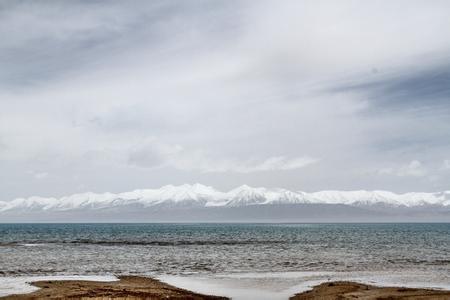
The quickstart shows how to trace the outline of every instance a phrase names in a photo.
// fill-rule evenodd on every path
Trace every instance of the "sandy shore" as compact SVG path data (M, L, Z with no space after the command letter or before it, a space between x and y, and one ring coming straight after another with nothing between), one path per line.
M351 282L331 282L329 283L324 283L314 287L311 291L300 293L290 298L290 300L308 300L313 299L328 300L361 299L367 300L390 299L404 299L437 300L450 299L450 291L444 291L423 289L392 287L380 287L357 283Z
M113 299L133 300L142 299L178 299L201 300L224 300L229 298L224 297L204 295L196 293L175 287L151 278L132 276L121 276L119 281L108 282L67 280L41 281L32 283L34 286L42 288L32 293L0 297L0 299L22 300L65 299L98 299L96 300Z
M229 299L225 297L205 295L178 288L154 279L144 277L132 276L121 276L118 281L107 282L79 280L62 280L38 281L31 284L41 289L34 292L27 294L12 295L4 297L0 297L0 299L23 300L36 299L34 300L47 299L122 299L126 300L149 299L167 299L216 300ZM289 299L294 300L320 299L325 300L362 299L366 300L385 299L411 299L434 300L450 299L450 291L393 287L380 287L351 282L327 282L314 287L312 290L294 295Z

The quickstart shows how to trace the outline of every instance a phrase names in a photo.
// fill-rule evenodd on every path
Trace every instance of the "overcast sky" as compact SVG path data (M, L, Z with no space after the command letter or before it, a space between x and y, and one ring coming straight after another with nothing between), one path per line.
M59 196L86 191L115 192L173 184L198 182L225 190L242 184L310 191L325 190L382 189L397 192L450 190L450 1L131 1L10 1L0 0L0 201L30 195Z

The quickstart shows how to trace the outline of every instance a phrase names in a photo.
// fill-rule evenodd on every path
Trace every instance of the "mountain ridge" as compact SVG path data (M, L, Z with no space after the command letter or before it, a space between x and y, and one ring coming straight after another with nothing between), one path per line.
M197 208L220 207L244 207L258 205L307 204L341 204L350 206L363 207L381 206L414 208L427 207L441 207L446 208L450 207L450 191L438 192L433 193L415 192L400 194L382 190L368 191L364 190L352 191L343 191L331 190L308 193L301 191L296 191L280 188L251 187L247 185L240 186L227 192L220 191L212 187L196 183L197 184L169 185L162 186L158 189L141 189L120 193L96 193L90 192L75 194L58 198L33 196L26 198L17 198L10 201L0 201L0 213L15 211L65 211L85 209L96 210L125 207L132 205L148 208L152 207L159 208Z

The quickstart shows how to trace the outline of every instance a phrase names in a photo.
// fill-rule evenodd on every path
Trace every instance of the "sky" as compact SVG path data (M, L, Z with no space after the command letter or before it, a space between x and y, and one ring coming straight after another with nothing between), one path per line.
M218 1L14 1L0 0L0 200L32 196L60 196L83 192L119 192L142 188L156 188L166 184L201 183L225 190L244 184L306 191L333 190L387 190L398 192L450 190L450 1L425 1Z

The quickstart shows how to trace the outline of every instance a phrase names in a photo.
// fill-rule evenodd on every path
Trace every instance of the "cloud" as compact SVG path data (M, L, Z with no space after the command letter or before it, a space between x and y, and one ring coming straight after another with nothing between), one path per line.
M442 170L450 170L450 160L444 160L441 167Z
M302 168L311 164L317 163L319 159L306 156L302 157L290 158L283 156L275 156L262 159L250 159L246 160L232 159L214 156L203 150L189 150L179 145L170 145L153 138L137 147L132 148L128 156L128 163L135 166L146 168L158 168L169 167L185 171L198 171L206 173L222 173L226 172L243 173L249 173L269 171L294 170Z
M292 170L302 168L311 164L317 163L320 160L315 158L309 157L301 157L290 159L283 156L277 156L268 158L260 163L253 164L249 163L245 164L240 164L244 167L234 167L229 169L237 172L248 173L252 172L261 171L286 170Z
M41 180L47 178L49 175L49 173L45 172L38 172L31 170L27 171L26 173L31 175L34 179Z
M321 1L207 1L133 2L74 1L70 2L10 2L0 6L0 105L0 177L6 180L0 198L23 197L24 190L31 194L68 194L81 184L86 190L111 191L196 181L226 189L243 183L307 190L336 189L389 189L400 192L412 189L433 190L446 188L445 171L440 182L431 184L425 180L424 172L433 173L431 166L439 166L450 150L450 105L448 101L450 34L449 2L445 1L380 1L365 3L354 1L333 2ZM29 180L25 170L45 170L52 175L48 180ZM365 170L380 170L387 166L390 177Z
M34 174L34 177L37 179L46 179L44 178L48 177L49 174L45 172L42 172Z
M384 168L379 170L378 173L383 175L385 174L389 175L393 175L401 177L423 177L427 175L428 173L427 171L421 162L417 160L414 160L409 163L405 165L395 168Z
M296 170L315 163L319 161L318 159L309 157L298 157L289 159L283 156L276 156L267 158L263 160L258 160L252 159L244 161L240 161L235 159L212 159L198 153L195 159L182 157L171 160L167 163L175 168L185 170L198 170L205 173L223 173L227 172L236 173L250 173L270 171L275 171Z
M367 95L373 105L372 109L380 110L384 111L388 109L397 111L406 110L423 111L432 111L444 115L448 115L449 109L447 103L450 96L450 66L448 61L444 62L430 59L430 61L427 65L413 68L409 67L404 70L389 71L373 76L365 76L335 87L332 90L336 92L361 92Z

